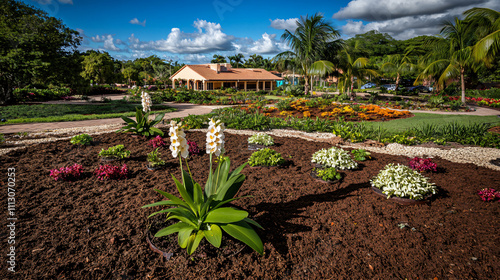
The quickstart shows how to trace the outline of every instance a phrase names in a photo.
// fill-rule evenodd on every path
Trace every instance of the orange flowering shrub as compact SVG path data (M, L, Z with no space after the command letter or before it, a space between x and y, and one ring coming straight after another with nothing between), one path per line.
M306 112L303 112L303 116L306 117L310 117L311 115L312 114L308 111L304 111Z

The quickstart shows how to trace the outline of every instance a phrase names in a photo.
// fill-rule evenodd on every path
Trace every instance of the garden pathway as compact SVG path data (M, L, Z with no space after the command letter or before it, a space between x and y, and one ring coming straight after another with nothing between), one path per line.
M110 119L102 119L78 121L42 123L36 123L16 124L0 126L0 133L7 134L7 133L28 132L35 132L60 129L79 127L101 126L104 125L120 125L125 123L121 118L112 118ZM166 102L165 104L177 110L177 111L165 114L165 119L188 117L188 115L200 115L209 113L214 109L222 107L223 106L202 106L193 104L177 103ZM53 101L48 103L55 104L59 103L64 104L77 104L82 101ZM122 95L116 99L121 99ZM84 104L89 104L88 102L84 102Z
M7 133L28 132L33 132L80 127L85 127L109 125L115 125L117 126L124 123L121 118L113 118L111 119L105 119L78 121L43 123L37 123L17 124L0 126L0 133L7 134ZM205 106L186 103L178 103L166 102L165 104L178 110L175 112L165 114L166 119L185 117L189 115L200 115L209 113L214 109L219 108L224 106ZM463 115L491 116L498 115L500 116L500 111L498 110L475 106L469 106L476 109L476 111L470 112L448 112L411 110L410 112L438 114ZM92 104L87 101L75 100L71 100L69 101L53 101L45 102L48 104ZM112 94L110 95L105 95L106 99L117 100L123 99L124 95L118 94ZM102 96L94 96L90 98L96 101L101 100Z

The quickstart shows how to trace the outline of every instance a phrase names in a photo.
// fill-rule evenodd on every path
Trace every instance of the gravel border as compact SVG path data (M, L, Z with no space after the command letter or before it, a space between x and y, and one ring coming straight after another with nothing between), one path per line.
M500 149L491 148L475 147L447 148L447 149L423 147L407 146L395 143L389 144L383 147L368 146L361 143L341 144L340 147L345 148L362 148L371 152L405 156L410 157L439 157L457 163L469 163L495 170L500 171L500 167L491 163L494 160L500 159ZM122 127L120 123L119 124L106 125L48 130L28 134L31 136L39 136L45 138L13 141L7 141L6 144L15 145L14 147L0 149L0 155L3 155L11 151L19 149L32 144L49 142L70 139L72 136L62 137L53 137L62 134L76 135L83 133L94 135L113 132ZM278 137L293 137L303 139L309 141L316 141L334 143L337 138L334 134L317 132L311 133L293 130L277 129L266 131L264 133ZM259 131L226 129L225 133L244 135L253 135ZM193 129L189 131L200 131L205 132L207 129Z

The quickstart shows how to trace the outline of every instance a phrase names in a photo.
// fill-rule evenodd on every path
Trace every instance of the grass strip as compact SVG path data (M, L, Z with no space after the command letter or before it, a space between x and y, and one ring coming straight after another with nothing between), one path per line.
M415 116L410 118L400 119L382 122L365 122L366 126L370 128L376 129L380 128L385 129L392 133L399 133L415 127L419 127L428 124L441 126L449 123L459 123L463 124L482 123L487 123L493 125L500 125L500 118L497 116L486 116L464 115L456 115L424 113L414 113Z

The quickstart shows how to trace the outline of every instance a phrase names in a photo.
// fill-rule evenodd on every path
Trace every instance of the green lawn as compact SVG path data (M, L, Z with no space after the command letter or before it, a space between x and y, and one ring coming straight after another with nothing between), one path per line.
M135 108L141 106L138 104L128 104L117 102L110 102L112 103L98 104L48 104L26 105L16 105L0 107L0 118L8 120L5 122L1 122L0 125L20 123L49 122L72 121L111 118L115 118L125 116L135 116ZM174 109L164 105L155 105L150 109L157 113L163 113L175 111Z
M446 115L426 113L415 113L414 117L383 122L366 122L366 126L375 128L380 127L394 133L400 132L404 131L413 127L419 127L425 124L441 125L455 122L463 124L476 123L487 123L492 125L500 125L500 118L497 116L481 116L459 115Z

